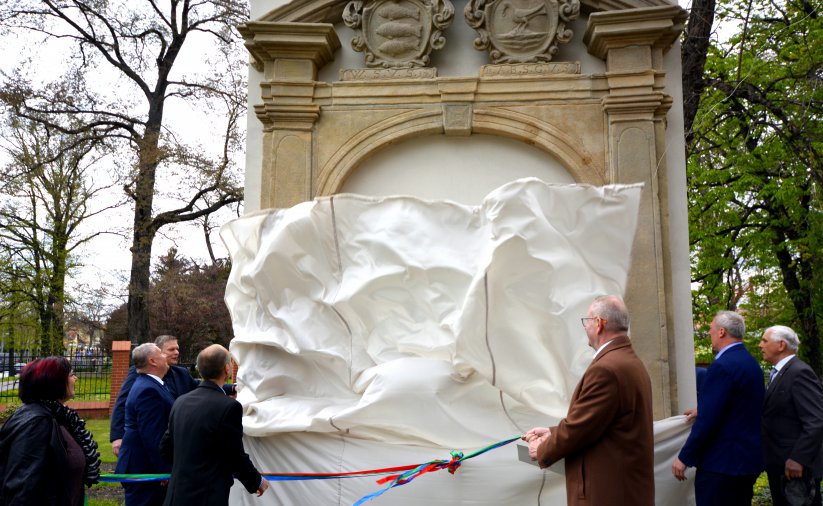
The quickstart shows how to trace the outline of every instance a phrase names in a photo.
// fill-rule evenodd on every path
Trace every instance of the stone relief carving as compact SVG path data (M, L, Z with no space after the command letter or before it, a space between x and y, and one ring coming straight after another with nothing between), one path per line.
M568 43L574 33L565 25L578 17L580 9L580 0L470 0L463 13L468 24L478 32L479 36L474 42L475 49L488 50L493 63L525 63L548 62L557 53L559 43Z
M351 40L354 51L364 52L367 68L412 68L426 66L429 62L429 55L432 50L444 48L445 42L442 32L453 22L454 8L449 0L352 0L346 6L343 13L343 20L346 25L356 31L357 36Z

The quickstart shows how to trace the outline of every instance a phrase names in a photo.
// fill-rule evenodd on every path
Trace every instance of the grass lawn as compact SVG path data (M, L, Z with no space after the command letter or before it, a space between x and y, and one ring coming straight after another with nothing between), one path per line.
M98 443L98 447L102 463L101 470L101 474L108 474L113 473L116 459L112 452L109 440L109 433L110 421L107 417L106 419L98 419L86 420L86 428L93 434L94 440ZM120 506L124 504L123 499L123 490L120 484L102 483L98 483L90 489L86 489L86 493L88 500L88 506Z
M116 458L113 454L111 448L111 444L109 441L109 433L110 421L107 417L106 419L96 419L86 420L86 428L94 435L94 439L98 444L98 449L101 455L101 460L104 464L109 463L113 465L116 463Z

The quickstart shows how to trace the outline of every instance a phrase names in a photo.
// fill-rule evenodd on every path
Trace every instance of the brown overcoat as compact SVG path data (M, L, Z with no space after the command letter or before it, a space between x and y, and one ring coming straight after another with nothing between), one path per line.
M651 382L645 367L635 354L627 335L620 335L604 348L592 362L576 387L567 415L556 427L551 427L551 436L538 447L537 456L542 468L565 457L567 500L569 505L612 506L654 506L653 419Z

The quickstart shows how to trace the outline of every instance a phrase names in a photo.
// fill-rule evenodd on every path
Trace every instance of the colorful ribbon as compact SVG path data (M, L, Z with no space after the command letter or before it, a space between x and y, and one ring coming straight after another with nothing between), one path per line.
M377 480L378 484L390 483L386 487L363 497L352 506L359 506L368 501L381 495L392 488L406 484L423 474L446 469L450 474L454 474L461 465L465 461L497 448L504 446L521 438L520 435L485 447L466 456L461 452L451 450L451 460L434 460L421 464L339 473L262 473L263 477L270 481L287 481L320 480L350 478L383 475L389 475ZM136 483L169 480L171 474L104 474L100 476L100 482L117 483Z

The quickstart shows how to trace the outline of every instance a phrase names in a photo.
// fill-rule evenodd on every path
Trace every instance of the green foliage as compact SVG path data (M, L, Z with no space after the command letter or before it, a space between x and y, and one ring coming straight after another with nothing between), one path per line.
M0 423L5 423L11 416L21 405L18 403L13 403L7 405L0 413Z
M764 471L758 478L753 488L753 495L752 506L772 506L773 503L769 486L767 474Z
M715 42L710 49L704 75L706 85L693 126L694 131L687 166L694 314L697 322L708 322L718 309L743 310L747 319L747 346L753 348L763 330L773 324L786 324L797 330L802 339L801 352L818 372L822 369L819 315L823 314L823 216L820 193L823 175L823 16L808 11L809 4L795 1L773 3L757 0L748 4L718 2L719 18L742 20L740 32L726 42ZM698 339L697 355L704 355L703 343Z

